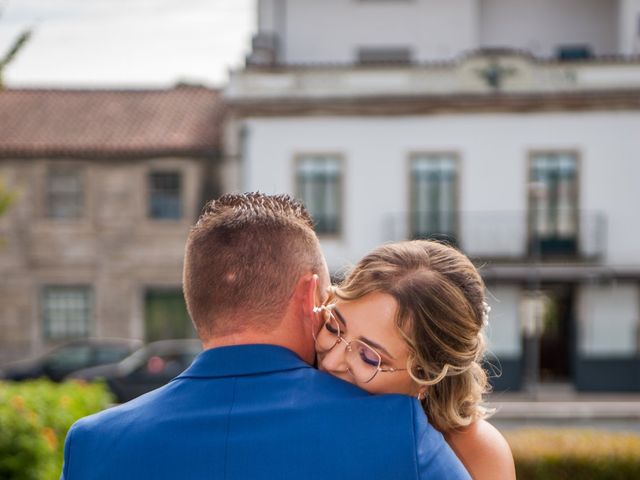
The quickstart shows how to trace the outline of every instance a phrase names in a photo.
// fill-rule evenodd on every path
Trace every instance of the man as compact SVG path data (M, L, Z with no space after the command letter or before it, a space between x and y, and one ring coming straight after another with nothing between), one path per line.
M309 217L303 206L287 197L252 193L224 196L210 204L188 236L184 267L184 292L190 314L205 349L185 372L163 387L130 402L78 421L71 429L65 445L64 480L110 479L329 479L469 479L468 475L442 438L427 422L416 400L400 395L372 396L354 386L311 368L315 356L313 336L315 308L325 300L330 277Z

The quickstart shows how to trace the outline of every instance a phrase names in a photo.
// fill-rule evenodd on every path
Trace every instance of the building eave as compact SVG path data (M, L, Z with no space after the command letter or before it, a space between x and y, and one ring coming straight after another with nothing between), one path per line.
M525 94L503 93L487 94L400 96L368 96L349 98L336 97L306 98L228 99L227 104L230 113L240 117L257 116L261 117L280 116L312 116L316 115L365 116L424 115L450 113L486 113L493 112L516 113L530 113L568 111L619 111L640 110L640 93L640 89L578 92L547 93L541 94Z
M492 264L485 264L479 269L484 280L488 282L514 282L532 284L551 282L594 283L607 283L617 281L640 281L640 266L632 266L624 267L616 266L596 265L544 264L512 264L508 265Z
M255 72L281 73L292 71L312 71L319 72L326 71L371 70L404 68L417 70L422 69L447 68L453 68L473 58L503 58L508 57L513 58L518 57L532 64L543 66L561 66L570 67L623 65L640 63L640 55L619 55L615 54L594 56L589 58L568 60L555 57L538 57L528 51L508 48L489 48L465 52L454 59L404 63L391 61L387 62L366 63L344 62L287 62L278 62L267 64L247 64L244 71Z
M48 147L42 148L16 149L4 149L0 150L0 161L5 160L19 160L40 159L44 158L51 159L75 159L98 160L102 161L107 160L113 161L118 160L130 160L152 158L180 157L181 158L205 158L216 157L220 155L220 149L216 147L188 148L170 148L154 149L150 148L138 149L75 149Z

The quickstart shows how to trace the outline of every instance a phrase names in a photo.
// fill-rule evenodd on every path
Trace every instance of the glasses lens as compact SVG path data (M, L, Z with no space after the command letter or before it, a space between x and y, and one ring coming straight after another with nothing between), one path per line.
M350 347L346 353L346 361L350 371L358 383L365 383L371 380L376 374L381 363L381 358L379 354L365 343L358 340L351 341Z
M329 309L323 309L321 313L322 327L319 331L316 337L316 347L319 352L325 352L333 348L338 341L340 334L339 324Z

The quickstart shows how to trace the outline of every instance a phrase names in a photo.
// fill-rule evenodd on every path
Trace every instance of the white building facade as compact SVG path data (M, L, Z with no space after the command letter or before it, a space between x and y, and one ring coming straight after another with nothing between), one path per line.
M472 258L485 278L492 310L489 361L501 364L502 376L493 380L496 388L518 389L541 382L564 382L582 390L640 391L640 226L637 210L640 200L640 59L640 1L573 0L534 2L499 0L326 0L264 0L259 2L259 28L245 69L233 73L225 95L230 108L225 135L226 179L234 189L288 192L302 199L313 213L330 268L337 275L375 246L388 241L416 238L438 238L452 242Z

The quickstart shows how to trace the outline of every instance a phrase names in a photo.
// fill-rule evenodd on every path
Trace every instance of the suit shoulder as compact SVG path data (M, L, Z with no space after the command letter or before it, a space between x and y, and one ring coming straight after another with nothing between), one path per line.
M71 428L74 432L75 437L92 433L92 432L101 433L107 430L116 430L124 427L135 418L140 416L147 408L156 394L153 392L149 392L154 395L147 394L126 403L113 406L99 412L81 418L74 423Z

